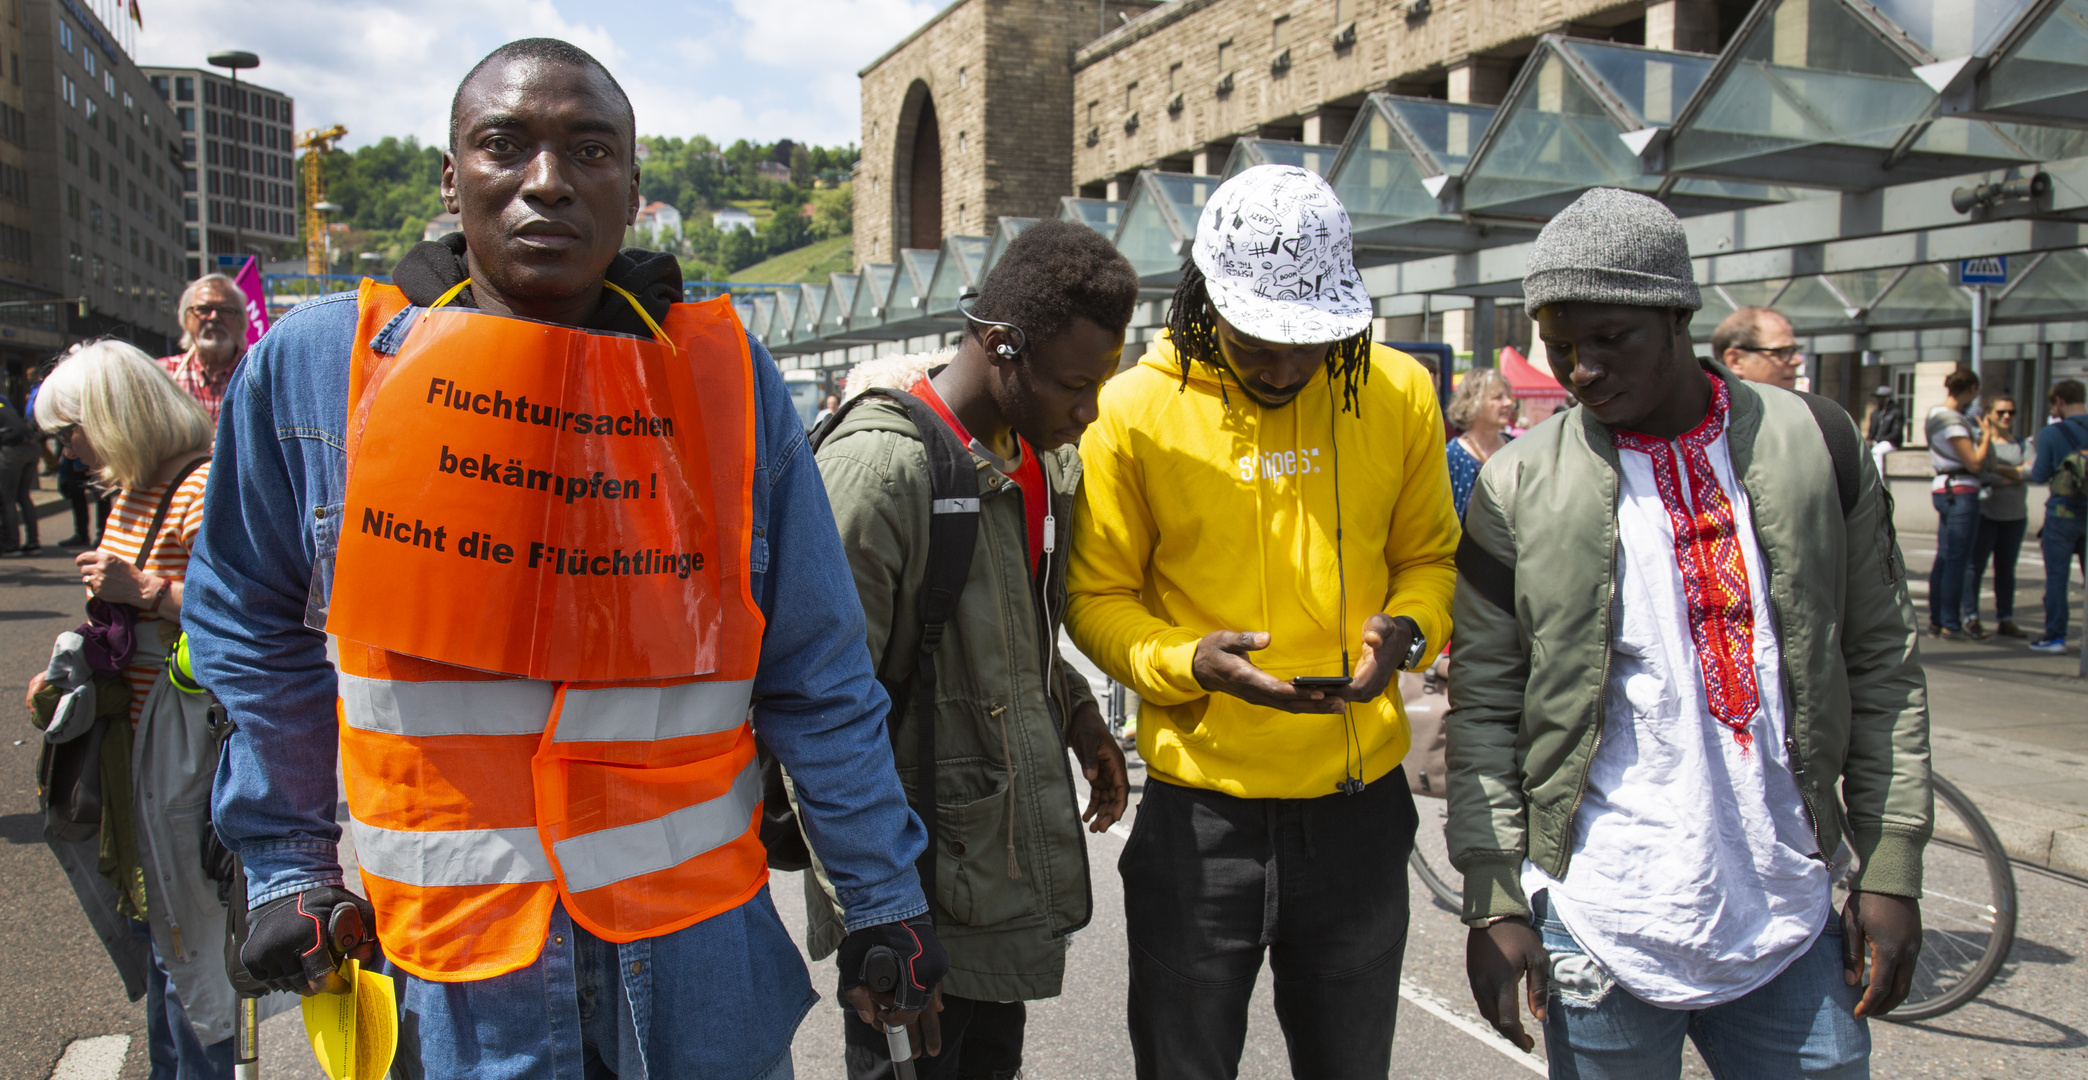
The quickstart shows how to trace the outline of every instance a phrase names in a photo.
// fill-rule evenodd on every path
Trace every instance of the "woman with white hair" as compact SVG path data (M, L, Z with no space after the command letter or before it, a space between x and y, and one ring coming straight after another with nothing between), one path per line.
M1510 384L1497 368L1477 368L1464 375L1446 410L1448 422L1462 433L1446 447L1446 458L1451 478L1454 506L1461 521L1481 466L1510 439L1507 430L1515 422L1518 406Z
M51 668L31 679L30 706L45 722L83 667L107 678L120 672L130 689L127 726L107 709L96 710L100 747L73 752L100 755L103 777L128 777L129 785L99 789L100 814L87 817L78 836L64 828L62 790L50 792L46 835L133 997L146 997L150 1053L154 1076L232 1076L232 1021L237 1002L223 963L227 916L219 893L227 859L207 871L203 862L222 847L211 843L207 804L217 756L204 696L169 659L179 642L184 577L201 525L213 430L205 411L148 355L123 341L103 340L79 345L62 357L38 394L37 423L116 494L99 546L75 558L89 602L90 624L60 638ZM52 734L53 752L85 736Z

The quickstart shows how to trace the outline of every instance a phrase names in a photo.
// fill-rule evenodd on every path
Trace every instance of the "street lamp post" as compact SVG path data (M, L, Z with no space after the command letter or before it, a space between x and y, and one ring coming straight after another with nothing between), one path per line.
M258 67L260 60L254 53L240 50L222 50L208 55L207 61L211 66L229 69L233 86L231 106L241 118L233 124L232 139L239 141L237 124L244 121L245 110L240 107L238 100L237 80L239 71ZM235 256L244 256L243 229L240 218L244 200L238 193L240 184L236 181L234 187L234 203L231 217L235 235ZM236 152L234 158L235 177L237 174Z

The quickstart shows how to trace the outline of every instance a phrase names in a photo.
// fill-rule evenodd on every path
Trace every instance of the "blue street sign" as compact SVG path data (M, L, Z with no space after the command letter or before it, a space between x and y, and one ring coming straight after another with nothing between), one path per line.
M2005 285L2008 280L2006 256L1992 256L1962 260L1959 269L1959 280L1962 285Z

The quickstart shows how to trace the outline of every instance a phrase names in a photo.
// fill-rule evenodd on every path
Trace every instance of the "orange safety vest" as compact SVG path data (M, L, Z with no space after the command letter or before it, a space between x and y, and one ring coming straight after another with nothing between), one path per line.
M361 873L386 953L403 969L434 982L487 979L536 961L557 899L577 924L621 943L671 932L747 902L768 880L749 709L764 621L747 580L754 456L753 374L744 332L726 300L674 305L651 341L445 307L419 313L393 356L376 354L372 339L410 304L396 288L363 282L351 372L347 494L325 629L340 636L340 759Z

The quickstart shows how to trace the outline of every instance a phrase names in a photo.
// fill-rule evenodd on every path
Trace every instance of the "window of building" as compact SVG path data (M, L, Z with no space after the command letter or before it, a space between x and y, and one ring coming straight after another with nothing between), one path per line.
M135 211L139 206L138 189L134 181L126 184L129 205Z
M218 105L217 85L206 78L203 82L204 103L210 105Z
M968 142L968 133L960 130L957 141L957 152L961 154L966 151Z
M219 133L220 126L219 121L219 114L213 110L205 110L204 119L204 130L206 134L215 135Z
M131 254L135 257L141 255L142 239L142 233L133 225L129 230L130 248Z
M1234 44L1230 39L1218 44L1218 71L1223 74L1231 71L1234 58Z
M96 254L91 257L91 280L97 284L103 283L105 279L104 261L100 255Z
M1123 111L1128 114L1136 110L1136 97L1139 84L1134 81L1126 86L1124 93L1124 100Z
M19 52L10 53L11 82L17 86L21 85L21 65Z
M1272 22L1272 51L1280 51L1286 48L1289 43L1290 16L1284 15L1275 18Z
M186 132L193 132L195 128L195 110L191 107L177 108L177 119L181 129Z
M82 273L83 265L83 254L78 241L69 242L69 268L76 277Z
M1335 19L1337 28L1344 27L1356 19L1356 0L1335 0Z
M206 160L207 164L215 165L219 163L219 144L214 141L206 141Z
M186 228L184 234L185 247L189 249L196 249L200 247L200 230L195 228ZM192 215L191 220L195 220Z
M966 204L960 204L958 208L957 219L957 226L960 232L967 227L967 220L968 214Z
M174 82L175 92L175 100L187 102L195 100L194 81L193 77L176 77Z
M68 184L66 190L68 215L77 221L83 217L81 208L82 200L80 190Z
M1087 121L1090 126L1094 126L1098 121L1098 114L1099 102L1090 101L1087 106Z
M61 73L60 77L60 97L68 106L78 108L78 98L76 86L70 78Z
M193 138L183 138L182 143L183 160L193 162L197 159L197 141Z
M88 152L88 173L91 179L99 182L102 177L101 159L98 151L90 148Z
M1181 91L1180 81L1183 64L1175 61L1168 69L1168 76L1167 89L1170 96Z
M59 41L62 49L69 54L73 51L73 35L71 27L62 17L58 20L59 34Z
M958 83L959 89L963 89L967 87L968 83L968 75L966 67L960 67L958 75Z
M103 74L104 89L113 102L117 97L118 93L112 71L110 71L105 68Z
M136 163L136 143L134 138L126 135L124 140L126 161Z
M168 76L151 76L148 81L158 95L165 101L171 98L171 85Z
M183 214L185 222L198 222L198 201L195 197L184 198ZM189 245L194 246L194 239L189 239Z
M90 201L89 206L88 224L90 233L94 235L99 235L102 229L103 211L101 204L95 201Z
M97 70L94 52L90 49L82 48L79 55L83 67L87 75L94 76Z
M64 131L64 148L65 156L68 162L75 165L79 164L79 140L76 133L69 128Z
M132 95L126 91L121 94L124 111L128 114L134 112L134 103Z

